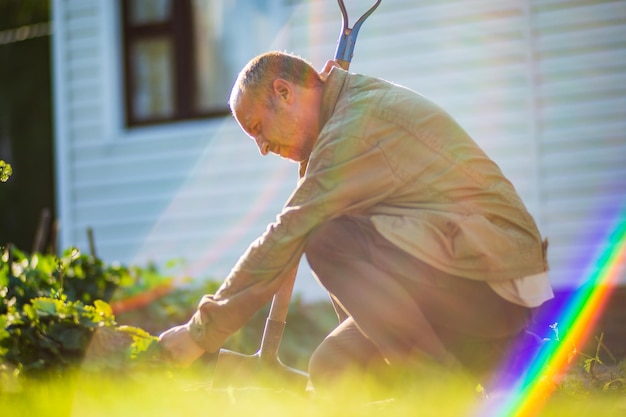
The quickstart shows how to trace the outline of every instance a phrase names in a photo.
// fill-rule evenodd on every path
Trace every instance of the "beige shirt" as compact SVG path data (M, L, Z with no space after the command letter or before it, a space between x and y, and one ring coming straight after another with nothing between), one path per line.
M210 352L217 350L228 336L239 328L260 308L269 301L291 269L297 265L303 253L308 235L316 226L330 219L347 214L369 215L381 235L400 248L429 264L453 275L486 282L504 299L533 308L553 296L547 275L546 255L538 229L514 188L497 166L447 113L423 96L400 86L370 77L353 74L334 68L325 84L322 103L321 122L322 129L312 152L306 172L274 223L270 224L264 234L249 246L216 294L203 297L196 313L189 324L193 339Z

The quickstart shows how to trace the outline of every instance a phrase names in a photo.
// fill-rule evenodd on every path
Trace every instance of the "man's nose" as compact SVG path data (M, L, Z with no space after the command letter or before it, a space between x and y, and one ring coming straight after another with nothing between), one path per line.
M261 137L260 137L256 139L257 145L262 155L264 156L268 154L270 150L270 144L265 140Z

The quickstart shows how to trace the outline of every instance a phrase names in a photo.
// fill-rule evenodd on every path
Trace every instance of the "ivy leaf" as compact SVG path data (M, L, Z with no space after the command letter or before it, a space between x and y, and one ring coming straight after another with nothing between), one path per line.
M11 165L2 160L0 160L0 181L2 182L6 182L12 174L12 169Z
M43 316L48 315L54 315L62 309L63 303L62 301L49 298L40 297L32 300L31 304L38 314Z
M130 359L136 359L146 353L157 353L158 338L154 336L142 329L137 327L123 325L118 327L117 331L132 336L133 341L130 347Z
M25 317L34 322L36 322L38 317L37 313L35 309L32 305L28 304L27 304L23 306L23 310Z
M113 312L111 306L106 302L102 300L95 300L93 304L94 304L95 310L96 315L106 320L108 319L113 320L114 318Z
M132 326L124 325L117 327L117 331L131 335L134 338L150 338L155 337L151 335L146 331L140 328Z

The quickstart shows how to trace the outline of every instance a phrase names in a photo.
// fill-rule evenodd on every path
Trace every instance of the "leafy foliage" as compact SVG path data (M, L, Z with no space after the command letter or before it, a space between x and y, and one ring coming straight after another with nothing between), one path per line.
M98 327L114 325L113 317L105 302L100 302L95 306L85 305L79 301L69 301L64 297L58 298L38 297L23 305L21 309L11 308L8 314L3 316L4 334L0 339L0 348L4 361L17 367L23 372L30 373L45 370L60 370L81 360L89 342L92 331Z
M596 350L594 355L590 355L580 352L580 359L587 384L591 387L605 391L620 391L626 393L626 372L625 374L626 361L620 364L610 351L604 344L604 334L600 334L600 337L595 337L596 344Z
M94 335L99 335L108 328L108 336L115 335L127 346L117 345L118 360L99 361L99 365L121 365L125 358L132 359L140 357L143 351L154 357L157 353L156 338L141 330L117 326L112 309L108 303L117 287L129 284L132 278L127 269L120 266L105 266L100 260L81 254L77 249L69 249L59 258L48 255L35 254L30 257L15 248L5 248L0 266L0 292L2 299L0 306L0 362L5 366L27 375L59 372L80 364L86 353Z
M594 393L604 393L621 395L626 394L626 360L620 360L614 356L604 343L604 335L600 333L600 337L595 337L596 346L594 354L588 354L574 345L567 346L564 351L568 353L567 358L567 366L563 369L554 369L545 372L541 378L541 382L551 386L561 394L570 397L584 398ZM549 325L553 332L553 337L549 343L566 344L566 338L559 337L559 330L558 323ZM584 343L585 347L590 343Z
M80 253L76 248L67 249L60 258L50 255L34 254L30 256L12 246L3 250L0 268L0 293L3 297L0 306L0 314L6 314L11 306L19 309L33 299L40 297L54 296L62 293L70 301L80 301L85 304L91 304L96 300L110 301L117 287L129 284L133 279L127 268L119 266L105 266L101 260Z
M11 165L7 163L3 160L0 160L0 182L6 182L12 174L12 169Z
M145 268L103 264L101 260L82 254L76 249L67 249L61 257L39 254L28 255L14 248L5 248L2 254L0 268L0 362L23 374L37 374L45 372L60 372L67 368L79 365L97 370L106 369L122 370L153 363L160 357L155 335L170 327L186 322L193 313L202 295L215 292L220 282L205 280L198 286L189 277L175 286L171 276L160 273L153 264ZM286 364L304 369L313 350L336 324L335 314L328 303L305 304L297 298L292 303L280 354ZM263 328L268 311L267 307L257 313L251 321L226 342L225 348L248 354L254 353L259 347Z

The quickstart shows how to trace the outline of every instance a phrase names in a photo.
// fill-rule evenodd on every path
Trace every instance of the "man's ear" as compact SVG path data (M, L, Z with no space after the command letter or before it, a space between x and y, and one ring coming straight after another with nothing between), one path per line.
M291 103L293 99L293 94L294 92L291 84L287 81L283 79L279 78L273 81L273 89L275 94L279 99L284 101L288 103Z

